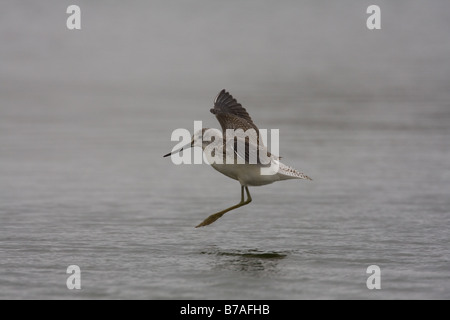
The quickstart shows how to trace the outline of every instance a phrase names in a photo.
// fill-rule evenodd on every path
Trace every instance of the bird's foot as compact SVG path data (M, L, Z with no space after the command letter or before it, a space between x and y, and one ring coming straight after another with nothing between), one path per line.
M203 221L203 222L196 226L196 228L203 227L209 225L213 223L217 220L224 215L225 212L221 212L211 215Z

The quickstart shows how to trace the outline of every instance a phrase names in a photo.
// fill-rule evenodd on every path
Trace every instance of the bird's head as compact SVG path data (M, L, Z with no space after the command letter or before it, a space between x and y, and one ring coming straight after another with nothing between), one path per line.
M165 157L172 156L170 155L175 154L193 147L200 147L203 149L207 146L213 141L218 138L222 138L222 133L221 131L217 129L204 128L200 130L199 130L194 133L192 137L191 142L185 145L180 148L173 151L163 156Z

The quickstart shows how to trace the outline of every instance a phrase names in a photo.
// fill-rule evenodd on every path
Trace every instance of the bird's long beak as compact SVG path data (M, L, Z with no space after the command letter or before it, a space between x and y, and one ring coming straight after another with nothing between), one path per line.
M180 152L184 150L188 149L192 147L192 143L193 142L189 143L178 149L174 150L171 152L163 156L163 157L167 157Z

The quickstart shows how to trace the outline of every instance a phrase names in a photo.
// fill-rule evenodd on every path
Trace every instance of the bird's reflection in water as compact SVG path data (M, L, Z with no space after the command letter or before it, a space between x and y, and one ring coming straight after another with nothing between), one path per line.
M214 261L214 268L224 270L237 271L245 273L251 273L254 275L265 275L278 273L278 265L281 260L288 256L288 252L265 251L261 251L257 249L239 250L225 250L217 248L211 248L210 250L206 250L200 253L211 255L217 257Z

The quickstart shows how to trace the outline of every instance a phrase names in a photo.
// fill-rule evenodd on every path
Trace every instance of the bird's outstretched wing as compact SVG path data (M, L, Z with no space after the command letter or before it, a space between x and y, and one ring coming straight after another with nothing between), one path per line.
M224 133L225 133L226 129L241 129L245 131L249 129L254 129L259 137L259 131L257 127L253 122L250 116L246 110L241 104L236 101L230 93L223 89L216 98L214 102L214 108L210 109L210 112L214 114L218 120L221 126Z

